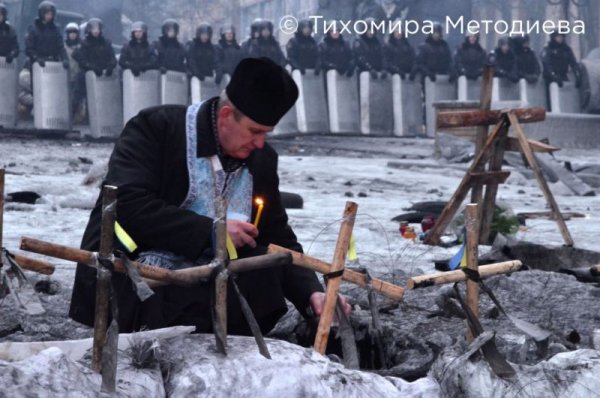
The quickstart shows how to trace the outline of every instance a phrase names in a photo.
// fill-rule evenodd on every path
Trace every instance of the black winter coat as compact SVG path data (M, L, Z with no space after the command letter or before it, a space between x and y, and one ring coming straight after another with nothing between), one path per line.
M248 56L252 58L258 58L265 57L270 59L284 68L286 64L286 59L281 49L279 44L276 39L271 36L265 39L266 38L261 37L250 42Z
M467 38L456 50L454 61L455 63L455 69L457 76L465 76L471 80L475 80L482 75L485 64L487 60L487 55L485 51L478 42L474 44L469 43Z
M154 47L144 38L141 42L133 38L123 46L119 60L119 64L122 69L127 69L144 71L158 68L156 53Z
M191 262L210 251L213 219L180 208L189 190L186 138L186 107L171 105L146 109L127 123L111 155L105 183L118 186L117 220L139 246L141 251L150 249L167 251L182 255ZM145 327L151 329L175 325L195 325L200 332L211 331L209 286L204 282L189 288L168 286L155 289L156 294L143 303L138 300L128 279L123 274L113 273L113 280L119 305L119 332L128 332ZM289 299L304 315L310 294L323 289L313 272L290 265L252 272L240 273L238 281L263 331L268 331L287 310L284 297ZM253 195L262 197L266 204L262 215L256 249L238 249L240 257L264 253L268 245L272 243L295 250L303 250L288 223L288 218L281 202L277 169L277 154L268 144L263 149L255 151L245 163L253 177ZM94 318L96 270L80 264L77 268L69 316L75 320L91 326ZM211 125L210 107L215 98L203 104L198 114L198 157L206 157L216 155L216 147ZM102 197L101 193L85 230L81 246L85 250L97 251L99 247ZM228 303L229 330L233 333L249 333L236 299L230 299Z
M541 74L541 70L538 58L534 51L530 48L521 46L515 48L515 72L518 78L524 78L533 81L537 80Z
M369 71L374 71L381 72L384 68L383 47L378 37L376 36L369 38L365 35L363 35L356 39L353 46L353 50L357 66L358 72Z
M294 37L290 39L286 47L287 53L288 61L292 68L301 70L312 69L320 69L319 62L318 46L315 40L312 36L304 36L301 32L297 32Z
M352 50L346 40L341 36L337 39L333 39L327 34L319 44L318 48L321 67L324 71L335 69L341 74L353 72L355 67L354 56Z
M116 67L117 63L114 51L110 40L103 37L96 38L88 35L83 41L78 49L74 52L73 57L78 63L81 70L83 71L112 70Z
M220 38L217 50L218 50L218 58L220 66L223 72L227 74L232 75L236 67L239 63L244 57L244 53L239 44L234 40L231 42L227 42L224 38Z
M175 38L170 38L162 36L156 41L154 45L157 56L158 67L171 71L182 72L186 72L186 51L183 45Z
M408 74L413 70L416 55L413 48L405 37L397 39L391 35L384 47L384 63L387 70L390 74L400 74L403 79Z
M579 79L580 73L580 69L574 54L570 46L565 43L559 44L554 41L550 41L546 47L542 50L542 61L544 68L544 77L548 80L555 80L559 79L563 81L568 80L568 74L569 68L572 68L576 78Z
M506 78L515 82L519 81L516 75L516 60L514 52L510 49L507 53L503 53L500 48L496 48L495 50L491 52L489 58L489 62L494 68L494 76L502 78Z
M220 73L221 69L218 60L218 50L216 46L209 42L203 43L198 39L194 39L188 44L187 57L188 67L189 71L192 75L202 79L206 77L211 77L216 73Z
M38 17L33 25L28 28L28 32L25 43L26 49L26 54L33 63L37 60L52 61L62 61L68 59L64 46L60 27L52 22L44 25Z
M442 39L436 41L430 36L419 47L414 72L420 73L424 76L443 75L448 75L451 71L451 65L452 59L449 47L446 41Z
M15 29L11 25L6 22L2 22L4 23L0 23L0 56L15 59L19 54L19 46Z

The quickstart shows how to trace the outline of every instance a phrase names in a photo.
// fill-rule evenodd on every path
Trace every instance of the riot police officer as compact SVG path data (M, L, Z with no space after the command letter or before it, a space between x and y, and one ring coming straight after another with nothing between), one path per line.
M529 83L534 83L538 81L541 71L539 61L536 54L530 47L530 39L528 35L513 38L513 50L515 54L515 73L519 79L524 78Z
M250 26L250 34L248 38L241 44L241 49L244 57L248 57L249 55L250 46L257 40L261 33L260 31L263 23L263 19L259 18L255 18L252 22Z
M99 77L103 75L107 76L111 76L117 63L111 41L103 36L103 24L101 20L97 18L92 18L87 23L85 27L85 37L79 49L76 51L74 56L82 72L93 71Z
M313 26L312 21L306 19L300 21L300 22L293 38L289 40L287 46L286 45L288 61L292 69L300 71L304 76L306 69L313 69L315 74L318 75L320 71L318 51L318 47L313 35Z
M429 77L431 81L436 81L436 75L449 75L451 71L451 52L447 43L443 38L443 26L439 23L434 23L433 31L419 47L415 65L409 79L414 80L417 73L420 73L422 77Z
M515 71L515 55L510 47L508 39L504 38L499 38L497 47L491 52L489 58L489 62L494 68L494 76L507 79L513 83L517 83L519 79Z
M211 26L207 23L201 23L197 28L195 38L189 43L187 56L188 64L188 68L191 75L196 77L202 82L207 77L211 77L215 76L215 83L220 84L222 77L222 72L218 60L218 51L215 45L211 42L213 30Z
M243 51L238 43L237 44L234 26L230 25L228 26L224 26L220 28L220 36L219 43L217 47L218 53L218 60L223 73L231 76L236 67L243 57Z
M16 33L14 28L7 22L8 10L5 4L0 3L0 57L4 57L7 63L12 63L14 59L18 57L19 53L19 47Z
M483 73L483 69L487 60L487 55L485 51L479 43L479 34L472 34L466 36L463 43L458 47L455 53L454 60L456 75L459 76L464 76L470 80L477 80Z
M55 61L62 62L65 69L69 69L69 61L63 43L62 35L59 28L54 22L56 14L56 7L51 1L43 1L38 7L38 16L33 25L29 27L26 39L26 54L29 58L32 65L36 61L40 66L44 67L46 61Z
M249 57L256 58L266 57L283 67L286 65L286 60L278 41L273 37L273 22L266 20L268 21L262 21L259 27L260 31L259 37L254 41L250 43L249 50Z
M544 68L544 77L547 83L556 82L561 88L564 81L568 81L568 72L570 67L574 73L576 87L580 87L581 83L581 71L571 47L565 41L565 35L556 31L551 34L549 44L543 49L542 56L542 61Z
M78 124L83 120L84 110L85 86L85 80L83 76L81 76L78 64L73 56L79 48L81 43L79 26L76 23L72 22L66 25L64 32L65 34L64 46L69 62L69 76L73 118L74 124Z
M163 22L161 30L163 35L156 41L154 46L156 50L158 59L158 65L160 70L163 74L169 71L186 72L186 51L184 47L178 40L179 28L179 24L173 19L168 19Z
M356 39L353 46L353 50L356 62L358 72L368 71L374 79L379 77L384 78L388 75L384 69L383 46L372 26L372 22L376 21L372 18L367 18L365 21L370 28Z
M139 76L141 72L153 69L157 69L157 59L155 51L153 47L148 41L146 24L140 21L132 23L131 30L131 40L123 46L119 60L119 65L124 69L130 69L134 76Z
M334 70L341 74L345 74L349 77L352 76L355 68L353 52L345 38L336 30L329 30L318 46L320 64L323 71Z
M414 49L408 41L403 32L398 29L393 31L389 36L387 42L384 46L384 63L387 71L391 74L399 74L402 80L408 75L409 75L414 66L415 59L416 55Z

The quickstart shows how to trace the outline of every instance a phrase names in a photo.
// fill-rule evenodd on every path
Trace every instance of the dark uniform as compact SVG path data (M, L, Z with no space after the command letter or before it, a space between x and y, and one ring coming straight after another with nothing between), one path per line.
M413 69L416 56L414 49L403 34L399 32L395 32L390 35L384 47L384 63L387 71L391 74L399 74L403 80Z
M533 83L537 82L541 73L541 70L538 58L534 51L529 47L530 41L529 36L527 35L520 37L515 37L513 40L513 50L515 54L515 72L518 78L524 78L529 83Z
M286 212L282 205L277 170L277 152L267 144L253 152L242 164L221 153L213 130L217 97L190 107L172 105L145 109L127 123L111 155L105 183L118 186L117 218L119 223L139 246L139 251L153 250L180 255L190 262L212 258L213 218L185 207L190 187L206 186L213 193L214 183L194 178L196 162L210 162L209 158L218 155L225 173L248 172L252 177L248 191L241 196L262 197L266 203L260 222L260 235L256 238L257 247L253 249L247 246L237 250L241 258L265 253L269 243L295 250L303 250L289 224ZM212 331L210 283L200 282L190 287L166 286L154 288L155 295L140 303L127 276L114 272L112 278L119 308L119 332L130 332L144 328L152 329L177 325L193 325L199 333ZM323 290L314 272L290 265L239 273L236 281L249 304L263 332L270 330L288 309L284 298L288 298L304 316L311 294ZM75 320L91 326L94 321L96 270L80 263L77 268L69 315ZM246 87L233 96L233 90L227 93L238 107L264 103L256 87L265 85L255 76L239 76L238 83ZM90 216L81 245L84 250L99 250L102 201L100 196ZM234 334L248 334L249 330L230 283L227 315L228 331ZM276 94L281 107L276 104L264 106L263 112L269 117L275 113L279 119L292 105L298 93L286 99ZM286 78L276 76L288 73L281 69L263 72L263 76L273 76L272 85ZM293 89L275 87L276 92ZM192 154L187 146L194 141ZM255 207L249 219L255 219Z
M217 48L218 52L218 58L220 66L224 74L232 74L238 64L244 56L243 50L236 40L235 30L233 26L228 26L220 28L220 36L219 43ZM230 36L230 40L226 37Z
M481 46L479 42L479 35L470 35L465 38L463 43L457 48L454 59L456 75L459 76L466 76L467 79L471 80L475 80L483 74L483 69L487 60L487 55L485 51Z
M211 77L215 76L215 83L220 84L222 77L222 72L218 60L218 48L211 43L212 35L212 28L209 24L203 23L196 29L196 36L188 45L187 56L189 73L202 81L207 77ZM201 35L206 35L205 40L201 39Z
M257 40L260 34L261 27L263 23L263 19L257 18L252 21L250 28L250 36L241 44L241 48L244 58L249 56L250 45Z
M516 62L515 55L509 45L508 39L504 38L498 39L498 44L495 50L490 53L489 62L494 68L494 76L507 79L515 83L519 80L516 73Z
M289 40L287 46L286 45L288 61L292 68L292 69L299 70L303 75L307 69L314 69L316 75L320 73L318 46L312 34L313 30L312 21L308 20L301 20L294 37Z
M131 29L131 40L123 46L119 60L119 64L122 69L130 69L134 76L139 76L141 72L158 68L157 58L155 50L148 40L147 33L147 26L142 22L133 22ZM135 31L142 31L143 35L141 39L135 38Z
M324 71L335 70L341 74L345 74L349 77L352 76L355 68L354 57L350 46L341 34L329 31L319 44L318 48L321 67Z
M353 46L354 57L355 59L358 73L366 71L370 73L372 78L376 79L381 74L382 79L386 77L387 73L384 69L384 65L383 46L380 40L375 33L371 31L367 31L355 40ZM368 25L374 20L368 17L366 21Z
M65 69L69 69L69 61L63 43L62 33L59 26L54 23L54 19L56 15L56 8L52 2L44 1L38 6L38 16L33 25L29 27L26 39L26 55L29 57L31 65L35 62L44 67L46 61L53 61L62 62ZM52 15L51 20L45 20L46 15Z
M250 43L248 57L257 58L265 57L270 59L281 66L285 66L286 60L278 41L273 36L273 25L271 21L262 21L259 28L260 30L260 36L255 40Z
M415 63L415 67L411 73L410 79L413 80L418 72L423 78L427 76L434 82L436 79L436 75L450 75L451 71L451 65L452 61L451 52L447 43L442 37L443 30L440 24L434 25L434 33L429 35L424 42L419 46L417 58Z
M5 57L7 63L11 64L13 60L18 57L19 53L19 46L16 33L14 28L9 24L7 20L8 12L7 8L4 4L0 4L0 14L1 18L0 25L0 57Z
M568 72L570 67L573 72L575 77L575 83L578 88L581 83L581 71L571 47L565 41L565 35L555 32L551 34L549 44L543 49L542 56L542 61L544 68L544 78L548 84L555 81L561 88L564 81L568 81Z
M163 74L169 71L186 72L186 51L183 45L178 41L179 25L174 19L166 19L162 26L162 36L156 41L154 45L157 55L159 68Z
M110 40L104 37L102 29L103 25L101 19L93 18L87 22L85 29L85 37L78 51L75 52L74 56L82 72L92 71L98 76L106 75L111 76L117 64L115 54ZM97 29L100 33L96 36L91 32Z

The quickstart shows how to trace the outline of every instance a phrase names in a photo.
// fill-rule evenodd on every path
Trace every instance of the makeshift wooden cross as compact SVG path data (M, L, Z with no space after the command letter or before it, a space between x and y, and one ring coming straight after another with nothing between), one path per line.
M192 286L202 281L213 279L215 294L215 300L213 308L213 326L218 350L226 355L227 321L227 287L230 274L290 264L292 256L288 253L271 254L236 260L230 262L226 248L226 204L221 202L216 204L217 214L214 225L215 233L215 258L207 265L197 266L174 271L156 266L129 261L126 257L116 258L113 255L114 228L116 216L116 187L104 187L103 196L103 208L100 253L94 253L25 237L21 239L21 249L62 259L97 268L98 272L93 355L93 369L103 372L103 387L105 383L105 369L109 374L106 380L115 380L112 376L116 370L110 371L116 362L116 356L110 362L110 370L105 366L104 353L107 341L108 309L116 307L108 305L115 300L110 300L110 274L112 270L128 274L140 298L140 289L145 288L148 294L152 294L148 285L155 287L165 285ZM238 292L242 310L253 332L261 354L269 359L269 353L259 328L243 296ZM114 390L114 382L108 382L107 390ZM116 350L110 349L111 355L116 355Z
M511 173L501 169L505 151L520 151L526 158L550 207L554 219L557 223L566 245L572 247L573 241L563 217L543 175L535 156L534 152L549 152L557 149L538 142L528 140L520 124L543 121L545 117L545 110L541 108L529 108L500 111L476 111L439 113L437 121L439 127L478 126L486 126L495 124L493 131L487 138L485 143L478 153L458 188L444 209L433 228L428 231L424 243L432 245L439 244L440 238L456 213L470 190L485 185L486 189L484 198L476 198L481 209L480 243L486 243L488 239L495 206L498 185L504 183ZM508 133L511 126L514 130L516 137L509 137Z

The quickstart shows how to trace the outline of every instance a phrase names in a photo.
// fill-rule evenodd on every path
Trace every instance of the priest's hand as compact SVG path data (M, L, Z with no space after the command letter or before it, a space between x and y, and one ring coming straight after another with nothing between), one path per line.
M236 248L240 248L246 246L253 248L257 245L255 240L258 235L258 229L252 224L237 220L227 220L227 230Z
M309 302L315 316L320 316L323 310L325 301L325 293L321 292L313 292L309 299ZM339 297L339 301L345 313L349 316L352 312L352 308L348 301L348 300L345 296L340 294ZM337 320L337 316L334 316L334 319Z

